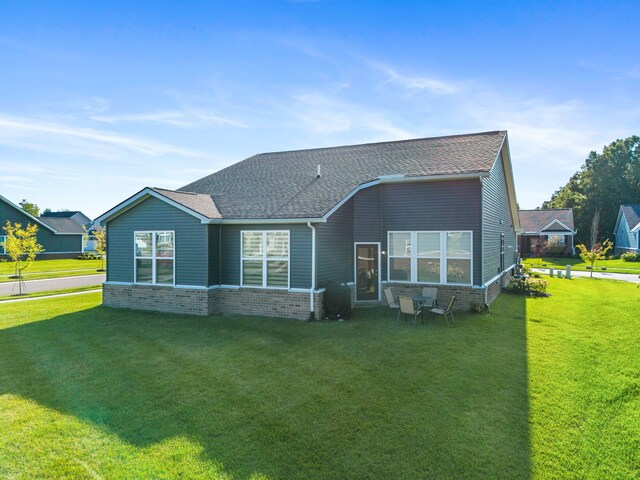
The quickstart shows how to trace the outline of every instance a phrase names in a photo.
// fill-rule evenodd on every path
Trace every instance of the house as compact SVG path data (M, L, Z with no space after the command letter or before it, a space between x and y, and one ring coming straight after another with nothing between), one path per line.
M575 255L574 236L577 232L574 228L573 209L551 209L519 210L520 227L522 231L518 236L519 254L524 257L532 255L532 249L539 241L547 243L548 253L565 256Z
M68 218L81 225L86 232L86 236L84 246L84 251L88 252L95 251L96 244L95 231L103 229L100 227L94 227L92 220L80 211L61 211L55 212L49 211L45 211L40 218Z
M61 218L44 216L34 217L21 208L4 197L0 195L0 259L7 259L4 245L5 233L2 229L8 221L14 223L20 223L24 226L30 223L38 225L37 239L45 250L39 257L47 259L62 258L73 258L83 253L83 236L85 232L81 225L71 218Z
M626 204L620 206L614 231L615 239L615 254L619 255L626 252L640 253L640 204Z
M438 301L446 302L453 293L459 296L456 305L460 310L493 302L509 277L516 260L516 233L519 223L507 132L494 132L261 154L256 155L173 191L148 186L95 219L107 228L107 280L103 287L103 303L108 306L201 314L240 314L306 318L322 317L324 285L333 280L350 286L355 303L379 303L383 289L390 286L395 294L417 294L426 285L438 287Z

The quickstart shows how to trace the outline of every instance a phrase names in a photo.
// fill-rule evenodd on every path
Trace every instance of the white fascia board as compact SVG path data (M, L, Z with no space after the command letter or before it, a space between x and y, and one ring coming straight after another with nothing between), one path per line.
M507 133L506 132L493 165L491 169L492 170L498 160L502 158L503 163L503 167L510 207L512 219L513 227L516 232L521 231L521 228L519 220L518 207L513 172ZM504 151L505 155L500 155Z
M210 219L205 223L214 224L236 224L245 225L268 224L298 224L317 223L323 221L321 217L316 217L314 218L249 218L245 219L241 218L215 219Z
M140 191L110 210L95 219L94 224L100 225L104 222L107 222L120 215L150 197L156 198L198 219L203 223L207 223L211 222L209 218L194 211L157 192L149 187L146 187Z
M43 226L55 234L59 233L54 229L43 222L37 218L33 216L20 207L4 197L0 195L0 200L3 201L29 218L33 220L38 224Z
M634 233L640 231L640 223L639 223L633 228L629 230Z

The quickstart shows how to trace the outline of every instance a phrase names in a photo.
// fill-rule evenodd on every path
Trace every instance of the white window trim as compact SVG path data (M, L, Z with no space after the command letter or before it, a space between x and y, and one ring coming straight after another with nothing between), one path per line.
M133 283L137 285L149 285L172 286L176 286L176 276L175 272L176 268L176 238L175 231L171 230L144 230L140 231L134 231L133 245L134 251L134 272ZM173 257L156 257L156 235L161 233L171 233L173 236ZM159 284L157 283L156 272L156 262L158 259L167 260L173 260L173 281L170 285L165 283ZM152 236L152 257L141 257L137 256L136 236L139 234L149 234ZM137 259L145 259L152 260L152 282L137 282Z
M387 231L387 250L390 252L387 256L387 282L413 284L424 284L455 285L466 286L473 285L474 277L474 269L473 252L474 248L473 237L473 231L469 230L426 231L395 231ZM470 255L470 283L447 283L446 279L448 259L452 259L469 260L468 257L447 256L446 247L447 234L455 232L464 233L469 233L471 244ZM421 233L440 233L440 282L426 282L417 280L417 263L418 258L435 258L437 257L417 256L417 235ZM411 237L412 253L410 257L405 255L391 255L391 250L390 235L396 233L410 233ZM406 281L390 279L390 266L391 258L410 258L411 272L411 279Z
M240 287L247 288L273 289L286 290L290 290L291 264L290 258L291 252L290 230L241 230L240 239ZM267 286L267 261L287 261L288 270L287 281L287 286ZM267 233L286 233L287 237L288 247L287 251L288 253L287 257L267 257ZM244 285L243 262L246 260L262 261L262 285ZM245 233L260 233L262 236L262 257L245 257L243 250L243 237Z
M6 253L6 244L5 246L6 239L6 235L0 235L0 254L5 255Z

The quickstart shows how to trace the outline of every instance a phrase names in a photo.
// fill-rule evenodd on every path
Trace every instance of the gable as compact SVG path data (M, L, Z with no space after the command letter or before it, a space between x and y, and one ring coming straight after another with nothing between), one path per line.
M9 221L13 223L20 223L25 227L28 223L36 224L41 228L48 230L53 233L57 233L55 229L44 223L37 218L32 216L21 208L2 196L0 196L0 224L1 222L0 229Z
M541 231L566 232L573 232L563 224L557 220L554 220L553 222L542 229Z

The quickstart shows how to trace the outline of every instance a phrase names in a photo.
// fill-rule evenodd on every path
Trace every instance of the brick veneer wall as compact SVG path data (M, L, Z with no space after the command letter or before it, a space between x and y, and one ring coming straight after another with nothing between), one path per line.
M382 289L391 288L394 296L397 297L401 295L410 297L422 294L423 287L428 286L437 288L437 302L438 306L445 307L451 296L456 294L456 300L454 304L454 310L463 311L469 311L473 304L484 304L484 288L474 288L469 286L445 285L431 285L387 282L382 284ZM382 298L383 304L386 305L386 298L383 294Z
M302 320L309 320L309 293L274 289L232 288L200 289L176 288L166 286L138 285L125 285L103 284L103 304L110 307L125 308L197 315L252 315L290 318ZM324 292L314 293L316 319L322 319L324 314Z
M103 284L103 304L110 307L125 308L173 313L181 313L197 315L209 315L209 295L210 291L203 289L173 288L169 286L147 285L125 285Z

